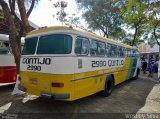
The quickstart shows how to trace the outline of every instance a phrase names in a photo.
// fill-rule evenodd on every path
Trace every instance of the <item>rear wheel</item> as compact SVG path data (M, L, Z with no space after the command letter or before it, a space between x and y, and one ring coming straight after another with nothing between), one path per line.
M114 83L112 78L110 77L108 77L105 82L104 90L101 92L102 96L107 97L110 95L111 95L113 89Z

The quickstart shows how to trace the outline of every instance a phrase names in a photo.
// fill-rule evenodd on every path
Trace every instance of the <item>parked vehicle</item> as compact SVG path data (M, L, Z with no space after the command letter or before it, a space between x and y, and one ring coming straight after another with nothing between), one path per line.
M10 48L9 39L8 35L0 34L0 83L15 83L16 81L16 65L14 59L14 57L12 53Z
M25 43L21 58L20 77L20 85L17 87L22 91L44 97L52 97L58 100L74 100L82 98L93 94L99 92L105 97L109 96L112 91L114 86L125 81L130 79L134 77L136 79L138 76L140 71L139 64L140 59L138 49L131 46L116 42L116 41L102 37L92 33L68 27L45 27L31 32L27 35L25 39Z

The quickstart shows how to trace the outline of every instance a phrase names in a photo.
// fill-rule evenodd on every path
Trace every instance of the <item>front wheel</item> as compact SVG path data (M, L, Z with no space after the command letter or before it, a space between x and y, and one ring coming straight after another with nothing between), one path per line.
M104 90L102 91L101 92L102 96L107 97L110 95L111 95L114 85L113 79L111 78L107 78L105 82Z

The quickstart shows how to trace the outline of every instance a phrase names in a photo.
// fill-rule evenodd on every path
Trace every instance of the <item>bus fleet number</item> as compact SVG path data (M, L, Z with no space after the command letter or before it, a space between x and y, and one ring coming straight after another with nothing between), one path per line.
M32 65L28 65L27 68L27 70L40 71L41 71L41 66Z
M106 61L92 61L92 67L102 67L106 66Z

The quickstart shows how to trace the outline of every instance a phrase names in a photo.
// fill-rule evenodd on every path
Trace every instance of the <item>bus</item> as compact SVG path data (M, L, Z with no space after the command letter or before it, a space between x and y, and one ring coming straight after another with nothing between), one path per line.
M70 27L64 26L55 26L51 27L43 27L39 29L32 31L26 36L21 58L20 75L19 79L20 81L18 88L22 91L38 96L52 98L56 100L62 100L71 101L79 99L99 92L105 97L109 96L112 92L114 86L132 78L137 78L140 72L139 53L138 49L110 39L99 36L93 33Z
M4 85L13 84L16 82L16 74L17 76L16 70L16 66L13 54L12 54L9 41L9 36L4 34L0 34L0 86ZM22 37L22 44L24 43L24 39Z
M159 63L159 59L160 55L159 57L160 53L160 52L140 52L141 63L144 59L147 63L147 70L149 70L148 67L149 61L151 60L158 63L159 65L158 61ZM158 69L155 69L155 73L159 72L158 71ZM142 67L142 62L141 65ZM157 68L158 68L158 67L157 66Z
M159 58L160 52L140 52L140 54L141 60L145 59L147 62L148 64L149 59L154 59L155 61L159 61Z
M9 44L9 40L8 35L0 34L0 82L1 84L8 83L15 83L16 79L16 66L14 60L14 58L10 51Z

